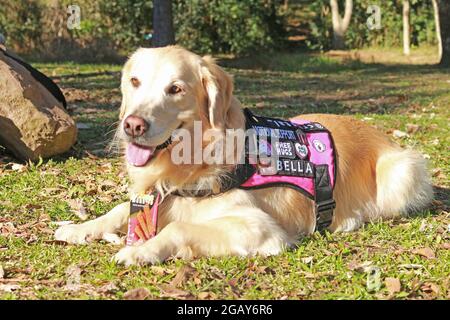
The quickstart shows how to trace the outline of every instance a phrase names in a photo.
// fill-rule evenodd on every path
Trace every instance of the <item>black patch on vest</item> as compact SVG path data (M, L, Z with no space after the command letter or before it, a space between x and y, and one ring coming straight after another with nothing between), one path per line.
M279 159L277 162L277 175L288 176L306 177L310 178L314 178L314 164L308 161L302 160Z
M296 155L293 142L291 141L279 141L275 143L274 148L273 146L276 155L280 158L284 158L295 159Z

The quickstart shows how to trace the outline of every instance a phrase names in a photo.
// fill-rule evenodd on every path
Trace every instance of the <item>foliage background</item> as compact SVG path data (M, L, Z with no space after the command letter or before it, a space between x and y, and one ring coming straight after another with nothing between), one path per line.
M346 45L350 48L375 47L394 47L402 45L402 1L397 0L393 1L377 0L354 0L352 19L346 34ZM424 44L432 45L436 44L435 28L432 3L431 1L410 0L411 46L418 46ZM311 33L307 42L310 48L317 49L330 49L332 37L331 11L329 8L329 0L315 0L309 7L312 13L314 12L309 22L309 26ZM370 5L378 5L381 10L381 29L369 30L366 24L367 18L371 15L366 11ZM340 14L343 16L344 6L344 1L339 1Z
M9 47L20 54L30 54L35 58L86 61L116 61L140 46L151 46L151 41L147 37L152 31L152 0L76 0L81 9L81 29L68 30L66 25L68 15L67 6L75 2L71 0L0 0L0 31L6 35ZM285 0L173 0L174 24L178 43L192 50L203 53L229 53L239 55L245 55L260 50L274 50L290 46L289 37L300 34L300 41L295 44L312 49L326 50L330 48L332 31L331 26L331 16L328 0L290 0L285 7ZM346 36L347 48L358 48L372 46L401 46L402 25L401 12L401 1L365 0L354 0L354 10L351 23ZM412 45L427 44L436 44L435 36L432 1L411 0ZM366 25L367 8L371 3L380 5L382 12L382 28L378 30L369 30ZM340 0L340 7L342 12L344 0Z

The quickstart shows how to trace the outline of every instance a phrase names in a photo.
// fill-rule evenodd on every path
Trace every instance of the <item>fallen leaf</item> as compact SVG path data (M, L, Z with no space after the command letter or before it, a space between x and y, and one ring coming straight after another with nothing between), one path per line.
M398 266L406 269L422 269L423 267L423 265L417 264L402 264Z
M307 257L301 258L301 262L307 264L311 263L313 261L313 257L311 256Z
M64 287L65 290L72 291L79 291L80 289L81 279L81 275L82 271L80 267L76 265L72 265L74 266L69 266L66 270L66 278L67 276L66 284Z
M362 272L366 272L372 264L372 261L365 261L361 263L355 261L351 261L348 265L348 268L353 271Z
M159 275L163 275L170 274L174 273L174 270L167 268L159 266L151 266L150 269L154 272Z
M434 293L433 294L437 295L441 292L440 291L439 287L435 284L430 282L426 282L421 286L421 290L426 293L430 294Z
M209 292L200 292L198 295L198 299L203 300L208 298L210 294Z
M79 218L83 221L87 220L89 216L88 215L86 212L86 210L82 202L82 200L76 199L70 199L67 201L70 207L72 212Z
M116 286L114 282L109 282L98 289L99 292L102 293L111 293L117 291L118 291L119 288Z
M439 168L436 168L432 169L432 175L433 177L437 177L441 175L441 169Z
M0 291L11 292L19 289L20 287L20 285L10 284L0 284Z
M151 294L149 290L145 288L136 288L126 292L123 297L127 300L143 300L150 296L150 294Z
M412 250L412 253L417 254L424 257L428 259L435 259L436 257L434 252L431 248L427 247L423 247L425 248L416 249Z
M406 129L408 134L415 134L420 128L420 126L415 124L406 124Z
M429 225L424 219L421 223L420 228L419 226L419 230L420 232L424 232L427 228Z
M3 279L5 274L4 271L3 267L0 265L0 279Z
M15 171L22 172L26 170L26 166L18 163L13 163L11 167L12 170Z
M385 285L390 295L400 292L401 288L401 284L399 279L398 278L394 278L388 277L389 278L385 278Z
M441 248L444 249L450 250L450 243L443 243L442 245L441 243Z
M171 285L175 287L179 287L181 285L192 275L195 270L195 269L187 265L185 265L181 267L175 276L170 283Z
M236 287L238 281L236 280L238 279L233 279L235 278L231 279L228 281L228 283L230 286L231 287Z
M190 294L189 292L178 289L172 285L170 284L163 284L159 286L159 288L162 292L161 296L163 297L178 298L178 299L182 298L186 298L191 295Z
M409 135L407 133L396 129L397 130L394 130L392 134L394 138L402 138L409 137Z

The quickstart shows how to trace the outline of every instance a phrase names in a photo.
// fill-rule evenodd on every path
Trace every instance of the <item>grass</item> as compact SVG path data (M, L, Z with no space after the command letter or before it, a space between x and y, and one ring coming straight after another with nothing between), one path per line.
M317 54L287 53L236 60L226 59L221 62L235 78L235 93L244 105L261 114L286 117L301 113L322 112L350 114L377 127L391 136L394 128L405 132L410 124L419 125L419 130L398 141L401 145L414 147L429 158L437 199L430 209L415 216L391 221L369 223L358 231L350 233L315 235L302 239L298 247L275 257L263 258L204 258L191 261L172 260L158 266L124 268L109 261L119 247L101 241L85 246L74 246L52 241L56 221L81 221L71 210L70 199L81 199L90 218L102 215L116 204L127 200L126 187L127 181L118 157L105 153L104 149L114 128L120 103L119 78L120 65L82 65L70 63L36 64L39 69L53 77L64 90L73 117L88 128L79 131L78 143L69 154L21 167L4 150L0 152L0 266L4 273L0 280L0 299L119 299L141 295L149 299L160 298L228 299L235 298L260 299L450 299L450 272L449 155L450 71L423 64L416 64L423 52L417 50L409 60L398 58L394 51L378 52L374 50L346 56ZM368 277L377 281L370 270L379 270L379 280L373 288L367 285ZM396 56L394 63L385 62L386 55ZM358 58L370 54L369 62ZM397 288L390 279L401 285Z

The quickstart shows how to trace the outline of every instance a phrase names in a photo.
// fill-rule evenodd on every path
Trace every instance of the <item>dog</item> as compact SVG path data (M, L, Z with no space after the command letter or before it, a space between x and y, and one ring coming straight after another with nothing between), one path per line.
M157 234L143 243L124 247L112 258L118 263L127 265L160 263L171 257L186 259L204 256L228 256L275 255L292 246L302 237L314 232L316 223L314 201L294 189L280 186L251 190L236 188L211 196L197 197L180 195L172 191L181 190L187 185L218 190L223 175L230 171L232 166L225 164L174 164L170 155L177 145L169 140L175 130L182 128L192 133L195 121L201 121L202 129L221 133L229 129L241 129L245 127L245 119L241 105L234 95L232 78L209 56L201 57L179 46L169 46L162 48L142 48L137 50L124 65L121 79L122 103L120 109L120 123L117 134L127 153L126 165L130 180L130 194L144 193L157 189L164 199L159 206ZM332 135L339 161L333 195L336 203L329 232L354 231L366 222L396 217L425 208L431 202L433 195L425 160L419 153L396 145L386 136L367 124L347 116L324 114L308 114L295 117L319 123L327 128ZM126 232L130 211L130 202L118 205L105 215L88 222L60 227L55 233L55 239L76 244L83 244L109 233Z

